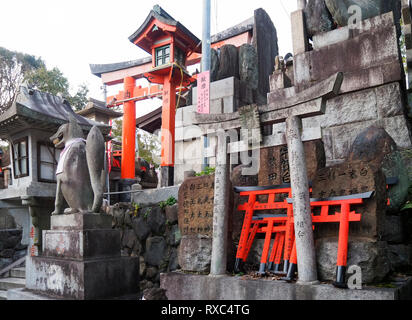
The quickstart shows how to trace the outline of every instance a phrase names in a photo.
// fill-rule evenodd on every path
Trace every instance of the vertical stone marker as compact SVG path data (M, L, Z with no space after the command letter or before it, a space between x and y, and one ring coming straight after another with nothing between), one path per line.
M228 157L226 135L224 130L219 130L218 134L217 157L215 175L214 205L213 216L213 232L212 249L211 268L210 275L226 275L227 257L228 222L229 208L228 202L230 197L228 188L230 180L229 173L229 169L230 161Z

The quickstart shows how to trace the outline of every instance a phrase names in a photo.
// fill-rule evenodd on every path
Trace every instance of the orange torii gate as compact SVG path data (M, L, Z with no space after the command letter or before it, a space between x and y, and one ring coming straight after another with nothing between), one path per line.
M160 95L163 97L162 113L161 180L161 187L174 185L175 132L176 92L180 93L195 80L186 70L186 59L193 53L200 53L201 49L199 45L200 40L181 24L173 18L159 6L155 5L143 24L128 40L152 55L152 69L142 74L150 83L158 84L150 88L136 87L136 79L132 77L123 78L124 90L114 97L109 97L107 103L112 106L124 104L124 111L122 139L122 152L121 179L135 179L135 141L136 119L135 102Z

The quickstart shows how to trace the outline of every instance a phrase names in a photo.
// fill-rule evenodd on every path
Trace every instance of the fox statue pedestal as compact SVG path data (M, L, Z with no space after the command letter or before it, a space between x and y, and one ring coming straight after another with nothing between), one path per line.
M51 230L43 231L43 248L41 256L29 257L30 261L26 267L26 289L52 297L81 300L101 299L135 294L139 293L139 257L120 257L120 230L111 229L112 223L112 217L104 214L77 214L55 215L51 217Z

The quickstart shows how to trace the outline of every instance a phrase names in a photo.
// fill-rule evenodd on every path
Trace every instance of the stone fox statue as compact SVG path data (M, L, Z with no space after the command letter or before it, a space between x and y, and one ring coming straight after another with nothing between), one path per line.
M99 213L102 204L105 179L104 161L105 147L103 135L95 125L84 141L83 131L72 116L70 122L61 126L56 133L50 139L54 144L56 148L64 148L61 153L56 172L57 184L55 208L53 215L78 213ZM69 206L63 212L64 198Z

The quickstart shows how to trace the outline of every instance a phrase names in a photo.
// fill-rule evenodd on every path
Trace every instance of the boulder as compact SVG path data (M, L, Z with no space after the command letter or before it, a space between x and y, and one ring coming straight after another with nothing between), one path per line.
M151 207L151 210L147 211L147 223L150 228L153 234L157 235L161 235L165 232L165 228L166 218L164 213L162 209L158 206L153 206L155 207Z
M332 30L333 24L333 19L323 0L309 0L304 10L305 17L306 23L306 27L308 36L311 37L318 33L326 32Z
M243 44L239 49L239 74L240 80L246 82L248 87L251 89L257 89L258 87L259 74L258 73L258 59L256 50L254 46L249 44Z
M166 220L171 224L176 224L178 221L178 204L176 204L172 206L166 206L165 210Z
M150 233L150 228L146 220L143 216L138 216L140 217L134 217L132 220L132 227L139 240L144 241L146 240Z
M382 128L374 126L371 126L359 134L353 143L349 153L348 159L352 161L357 160L368 162L371 167L375 170L381 169L387 178L394 177L398 179L397 184L389 187L388 196L390 200L390 204L387 209L387 213L397 213L405 202L408 195L409 182L408 171L403 162L401 153L398 150L396 143L388 133Z
M125 229L123 233L122 242L122 248L126 247L129 249L133 249L135 246L137 239L137 237L133 229Z
M347 266L356 265L362 268L362 283L366 284L377 283L381 281L387 276L391 269L388 257L388 247L386 242L382 241L373 241L369 239L359 238L349 238L348 245L348 251ZM316 241L316 249L318 272L319 281L334 281L336 278L336 266L338 247L338 242L337 238L324 238Z
M151 237L147 238L146 243L146 251L144 255L144 259L147 265L159 267L165 259L165 255L167 254L167 246L166 242L164 238L159 236L153 236L155 237Z
M218 73L218 80L220 80L231 77L239 78L239 57L238 52L236 46L232 45L225 45L220 48L219 70Z
M394 245L388 245L388 255L390 263L391 269L396 272L403 271L410 269L412 265L412 244L398 244Z
M148 267L146 271L146 279L147 279L151 280L155 278L158 273L158 269L155 267Z
M168 226L166 228L166 232L165 237L166 235L166 241L168 245L173 246L178 246L181 240L181 235L180 231L179 226L175 224L176 225Z

